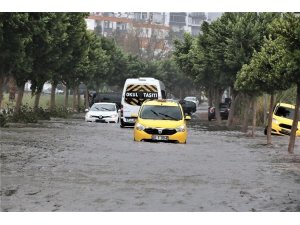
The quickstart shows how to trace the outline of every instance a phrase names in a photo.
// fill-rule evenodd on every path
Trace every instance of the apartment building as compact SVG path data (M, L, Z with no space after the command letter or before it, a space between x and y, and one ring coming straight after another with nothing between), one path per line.
M105 13L100 12L96 13L92 13L87 20L88 28L93 30L97 27L101 31L103 35L110 35L114 30L118 30L121 32L125 32L132 29L139 27L140 28L145 28L144 31L149 33L150 36L152 29L156 29L165 30L167 35L168 31L172 31L176 33L182 33L187 32L193 35L199 35L201 25L203 21L212 21L221 16L221 13L215 13L193 12L188 13L186 12L103 12Z
M154 50L157 54L163 51L169 51L172 47L173 42L175 38L182 39L185 32L189 33L196 37L200 32L201 24L205 21L211 21L221 16L221 13L187 12L94 12L86 19L88 28L104 36L114 37L126 48L131 47L129 42L135 41L139 48L143 50L150 49Z
M165 17L164 13L146 12L117 12L119 13L111 12L107 12L103 13L93 13L86 19L87 23L88 29L93 30L98 33L104 36L113 37L117 40L120 45L130 52L132 52L134 48L132 45L136 45L135 48L136 50L136 46L143 51L154 51L156 55L164 52L168 52L170 48L167 41L167 37L169 34L170 27L165 25Z

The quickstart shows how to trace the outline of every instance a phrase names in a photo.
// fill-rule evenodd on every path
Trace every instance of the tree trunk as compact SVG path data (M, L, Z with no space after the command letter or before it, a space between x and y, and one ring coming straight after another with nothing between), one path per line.
M38 90L36 94L34 103L33 110L36 112L39 106L40 98L42 91L40 90Z
M21 109L22 101L24 93L25 83L24 81L20 86L17 87L17 96L15 108L14 114L19 114Z
M269 109L268 120L267 138L267 144L269 145L273 144L271 142L271 138L272 124L273 112L274 98L274 94L271 94L270 103Z
M5 80L4 76L1 75L0 80L0 110L2 108L3 94L3 88L5 84L5 83L4 79Z
M218 124L221 125L222 122L220 114L220 108L219 106L221 98L223 91L219 89L216 89L215 92L214 96L215 96L214 100L215 104L215 116Z
M211 107L213 106L213 96L212 91L210 88L208 91L208 106Z
M237 101L239 97L239 94L235 91L233 91L232 95L232 99L231 103L230 108L228 119L226 125L227 127L231 127L233 123L234 116L235 110L235 106Z
M299 120L299 116L300 98L300 84L298 84L297 87L297 95L296 100L295 111L293 121L290 137L289 141L288 150L289 153L292 154L294 153L294 149L295 143L296 133L298 125Z
M55 94L57 93L55 93L57 85L56 81L55 83L54 81L51 85L51 94L50 105L50 109L53 110L54 110L56 106L55 103Z
M79 85L76 87L77 91L77 112L80 112L81 99L80 94Z
M8 80L9 96L9 101L11 101L11 102L15 100L15 96L18 89L15 78L12 76L10 76ZM25 86L25 83L24 84Z
M263 120L264 118L263 123L266 124L267 122L267 94L264 94L263 97L264 101L263 105L264 103L264 117Z
M87 88L86 87L85 94L85 109L88 109L89 107L89 92Z
M242 125L241 132L246 133L247 133L248 129L249 119L249 112L250 108L248 107L250 102L247 95L245 95L244 98L245 98L244 103L245 103L244 106L244 112L243 121Z
M76 112L77 107L76 106L76 85L74 85L73 88L73 103L72 108L73 112Z
M67 85L65 87L65 108L67 109L69 106L69 89Z
M44 83L41 84L37 86L37 87L35 99L33 107L33 110L36 112L39 106L40 98L41 94L43 89Z
M255 135L256 125L257 121L256 117L257 113L257 101L256 103L257 98L256 97L252 97L252 107L253 111L252 114L253 112L252 123L252 130L251 135L254 139Z

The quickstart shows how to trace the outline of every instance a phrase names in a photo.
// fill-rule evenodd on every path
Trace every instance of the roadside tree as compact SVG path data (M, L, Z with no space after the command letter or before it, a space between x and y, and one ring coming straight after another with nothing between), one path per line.
M287 54L285 47L283 44L281 39L278 38L274 40L270 39L266 39L264 44L260 51L261 52L255 52L249 64L245 64L242 68L238 75L238 78L235 84L236 89L245 91L249 92L258 93L261 91L270 94L271 96L269 108L268 124L267 135L267 144L271 144L271 136L272 112L274 104L274 95L277 91L286 89L290 87L290 83L287 78L284 74L284 63L291 59Z
M277 65L279 71L284 80L288 80L291 84L295 84L297 87L296 93L297 93L296 99L295 110L288 149L289 154L294 152L296 132L298 128L299 115L300 101L300 18L293 13L284 13L283 15L272 23L271 29L277 37L283 44L287 54L282 56L282 63Z
M31 72L32 68L32 60L26 56L26 53L28 45L31 41L31 34L28 29L29 23L29 13L0 13L0 80L0 107L1 107L3 96L3 87L9 79L13 79L16 83L18 87L17 92L18 92L15 113L19 112L22 101L24 90L25 83L30 79L29 73Z

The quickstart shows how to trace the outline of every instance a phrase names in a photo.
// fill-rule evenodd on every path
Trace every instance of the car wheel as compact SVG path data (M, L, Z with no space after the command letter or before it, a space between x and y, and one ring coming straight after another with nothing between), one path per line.
M120 118L120 127L123 128L124 128L126 124L125 123L122 118L121 120Z

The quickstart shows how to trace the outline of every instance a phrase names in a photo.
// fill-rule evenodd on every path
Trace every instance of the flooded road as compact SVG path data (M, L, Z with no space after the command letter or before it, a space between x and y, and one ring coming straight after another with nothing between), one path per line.
M133 132L131 128L121 129L118 124L87 123L81 118L67 119L54 119L37 124L1 129L0 137L1 153L0 157L1 167L1 211L152 211L210 211L214 212L225 211L300 211L300 138L296 143L294 155L287 154L288 137L272 137L273 146L265 146L266 138L260 128L255 139L246 136L238 131L226 131L203 119L197 113L188 124L189 132L188 140L186 145L167 143L133 142Z

